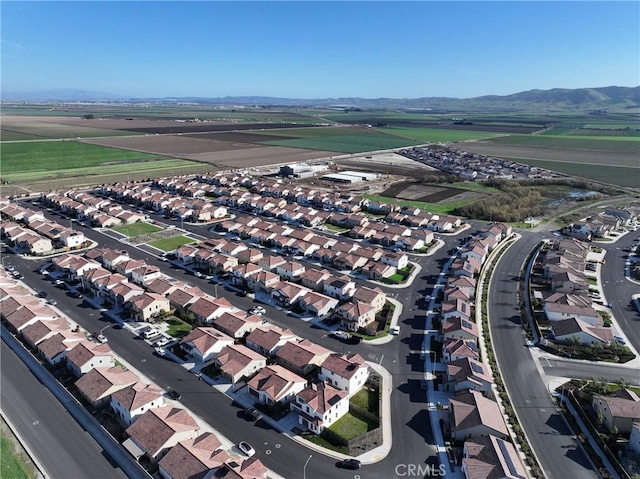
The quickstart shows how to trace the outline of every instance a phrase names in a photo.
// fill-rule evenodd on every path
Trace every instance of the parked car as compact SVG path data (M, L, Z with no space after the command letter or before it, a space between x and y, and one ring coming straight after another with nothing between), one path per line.
M155 349L154 347L154 351L158 356L162 357L166 356L166 350L162 347L156 347Z
M256 409L257 408L251 407L246 409L245 408L244 414L245 412L245 416L255 421L259 420L263 417L261 412Z
M399 335L400 329L399 325L394 327L391 327L389 331L392 335Z
M167 390L167 394L171 399L178 400L182 397L181 396L180 393L175 390L169 390L168 392Z
M342 340L346 340L351 339L352 335L346 332L338 330L334 331L332 331L328 334L331 336Z
M626 343L626 342L623 337L619 336L613 336L614 340L620 344L625 345Z
M108 341L108 340L104 335L97 333L98 334L94 334L94 336L98 342L103 343L107 343Z
M201 278L205 276L201 273L197 271L195 273L194 271L194 275L199 278Z
M243 453L249 457L251 457L256 454L255 453L255 449L248 443L244 441L242 441L238 443L238 447L242 453Z
M166 345L170 342L168 338L164 337L155 342L155 346L158 347L162 347Z
M341 461L339 461L336 465L337 467L347 469L355 470L360 469L361 465L360 461L356 459L345 459Z
M57 305L57 301L54 299L50 299L46 301L48 302L47 303L51 305Z
M40 291L37 295L37 297L43 298L47 297L48 293L45 291Z
M144 339L149 339L161 334L159 330L153 329L148 329L144 331L143 334Z

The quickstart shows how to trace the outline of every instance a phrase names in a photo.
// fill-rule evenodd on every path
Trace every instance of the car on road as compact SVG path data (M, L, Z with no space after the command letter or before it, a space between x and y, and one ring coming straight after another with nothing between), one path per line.
M166 350L162 347L156 347L155 349L154 347L154 351L158 356L162 357L166 356Z
M589 297L595 299L601 299L601 295L598 293L589 293Z
M263 417L262 413L255 408L254 407L250 407L244 410L245 417L254 421L258 421L259 420Z
M83 298L83 294L79 292L75 291L73 291L69 293L71 297L81 299Z
M167 394L171 399L178 400L182 397L181 396L180 393L175 390L169 390L168 392L167 390Z
M248 443L244 441L242 441L238 443L238 447L242 453L243 453L249 457L251 457L256 454L254 453L256 452L254 448Z
M341 461L339 461L336 465L337 467L345 469L356 470L360 469L361 465L360 461L356 459L345 459Z
M619 336L613 336L614 340L620 344L625 345L626 343L625 339L623 337Z
M57 305L57 300L53 299L49 299L48 301L47 299L47 303L51 305Z
M168 338L164 337L155 342L154 345L157 347L162 347L166 345L170 342Z
M391 327L389 331L392 335L399 335L400 329L399 325L394 327Z
M432 300L433 299L432 295L426 295L425 297L425 301L427 301L427 302Z
M194 277L195 276L199 278L205 277L204 276L204 275L198 271L195 271L194 273Z
M253 308L248 311L249 314L253 314L256 315L261 316L265 313L264 312L257 309L258 308Z
M103 343L107 343L108 341L108 339L103 335L99 333L95 333L94 336L98 342Z
M39 293L38 291L37 297L44 298L46 298L48 294L46 291L40 291Z

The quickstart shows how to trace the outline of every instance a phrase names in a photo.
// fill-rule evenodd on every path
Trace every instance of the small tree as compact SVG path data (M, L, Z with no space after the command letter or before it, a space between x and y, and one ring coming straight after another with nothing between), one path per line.
M598 428L600 428L602 427L604 423L604 419L603 414L601 410L598 410L596 420L596 424Z

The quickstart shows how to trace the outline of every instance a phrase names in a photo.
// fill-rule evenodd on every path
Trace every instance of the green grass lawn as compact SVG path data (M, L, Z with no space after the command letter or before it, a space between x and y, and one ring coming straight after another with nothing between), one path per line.
M2 437L0 443L1 443L0 454L0 469L2 478L11 479L29 479L30 477L23 465L23 463L18 456L14 454L10 442L4 437Z
M180 235L175 237L159 239L154 241L148 242L147 244L154 247L166 252L174 250L185 244L190 244L195 242L194 240L185 236Z
M329 427L330 430L347 440L350 440L360 436L378 427L378 425L371 421L356 416L351 413L347 413L336 422Z
M308 432L309 433L304 433L300 436L306 440L321 447L341 453L349 456L349 450L348 446L337 446L331 443L322 437L316 435L312 433Z
M187 323L174 316L171 316L164 320L169 326L167 333L171 336L178 339L183 337L190 333L193 329L193 327Z
M322 226L324 227L335 232L339 234L342 234L350 230L348 229L350 228L346 228L331 224L327 223L326 223Z
M113 230L131 237L137 236L143 234L148 234L163 230L159 227L148 223L142 222L137 223L115 227Z
M0 154L2 158L3 177L13 173L35 171L49 172L57 170L66 170L83 167L95 167L106 163L123 162L131 162L159 158L155 155L100 146L86 144L70 141L47 141L43 142L0 143Z
M355 405L376 415L379 416L379 396L376 389L372 391L366 384L360 391L350 398L350 402Z

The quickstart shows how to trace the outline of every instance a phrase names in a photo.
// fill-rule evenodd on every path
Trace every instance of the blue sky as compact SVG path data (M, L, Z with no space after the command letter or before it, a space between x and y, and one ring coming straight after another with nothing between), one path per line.
M91 90L138 97L255 95L297 98L358 97L416 98L430 95L464 98L490 94L503 95L531 89L570 88L609 86L636 86L640 84L640 4L635 1L565 2L549 1L527 2L517 0L500 2L471 1L347 2L248 2L125 2L1 2L1 78L3 91L34 91L65 88Z

